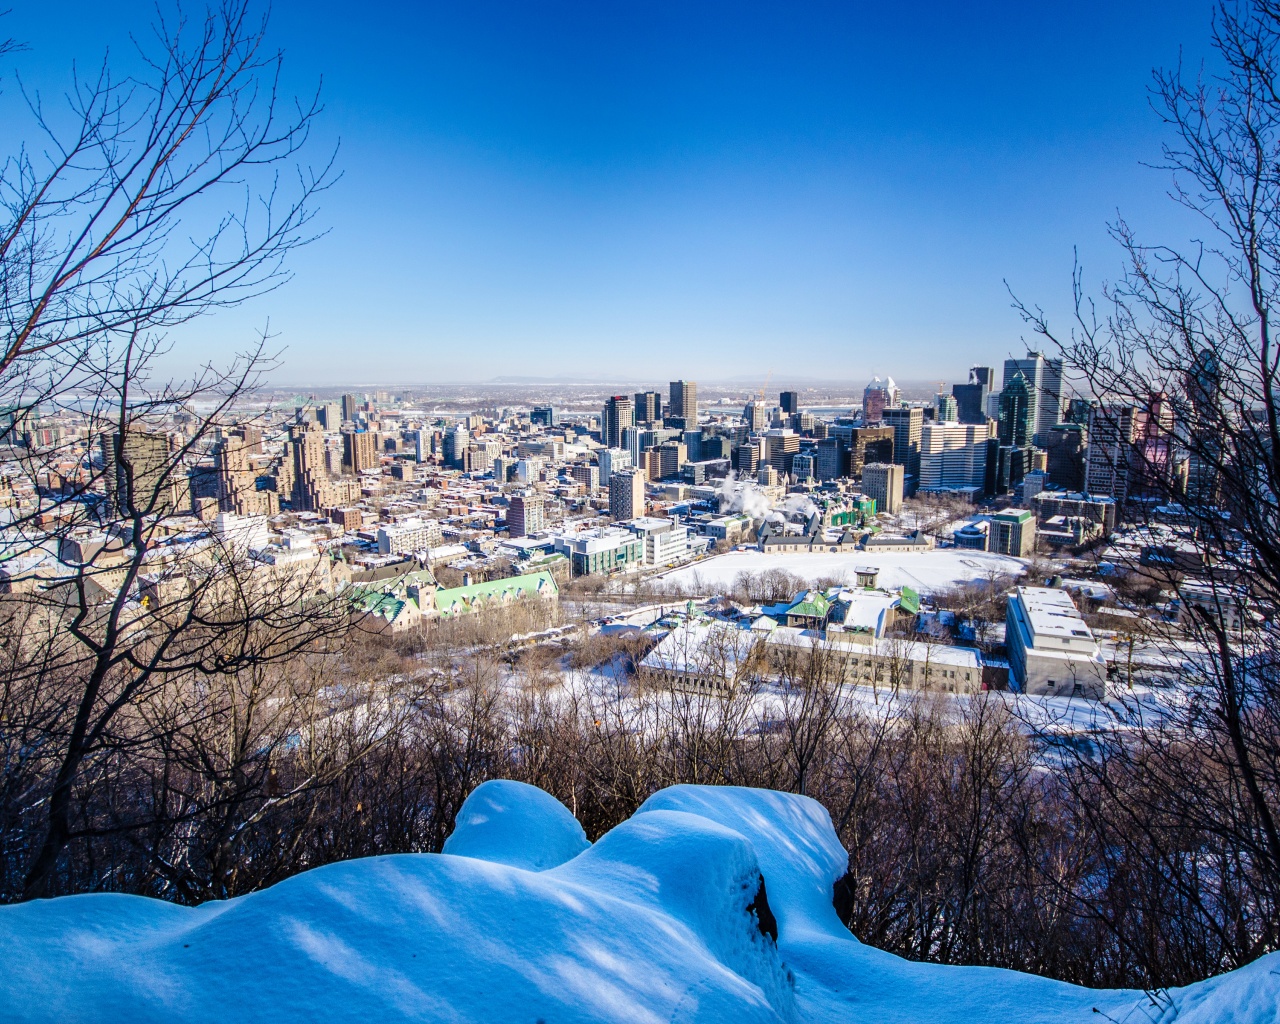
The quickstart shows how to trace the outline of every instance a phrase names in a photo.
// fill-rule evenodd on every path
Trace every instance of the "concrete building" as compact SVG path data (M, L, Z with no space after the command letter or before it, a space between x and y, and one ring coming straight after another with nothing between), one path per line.
M795 391L781 391L779 398L779 405L784 415L789 416L793 416L800 413L799 393Z
M1131 472L1136 450L1136 441L1142 429L1144 418L1136 406L1095 406L1090 410L1085 475L1085 490L1091 494L1104 495L1122 506L1129 496Z
M988 550L996 553L1024 558L1029 556L1035 551L1036 517L1030 510L1010 509L991 516L988 543Z
M646 475L643 470L636 468L611 473L609 486L610 516L617 520L630 520L643 516L645 511L645 493Z
M680 380L669 383L669 406L667 414L669 418L681 419L685 420L685 428L692 429L697 423L697 383Z
M545 528L544 501L542 495L530 494L514 495L510 498L507 517L508 531L511 538L523 537L539 532Z
M1030 430L1026 444L1042 442L1049 429L1060 422L1062 413L1062 361L1058 359L1048 359L1041 353L1029 351L1025 358L1005 360L1003 386L1007 390L1015 377L1020 374L1025 380L1028 393L1028 415Z
M572 575L577 576L607 574L623 570L642 563L644 558L644 539L628 530L609 527L561 537L556 539L556 550L570 559Z
M367 431L349 432L342 433L343 445L342 465L346 472L356 475L380 467L380 459L376 434Z
M1048 479L1056 487L1066 491L1079 491L1085 487L1085 465L1086 437L1083 424L1063 423L1050 428L1045 439Z
M631 468L633 464L631 453L624 448L600 449L596 454L599 471L599 485L608 488L612 474Z
M1019 587L1008 599L1006 631L1011 680L1019 691L1033 695L1076 696L1099 700L1105 696L1106 663L1098 644L1066 591L1054 588Z
M647 391L634 393L634 409L635 423L650 425L660 423L663 417L662 393L655 391Z
M392 554L410 554L443 544L443 536L439 523L434 520L411 518L379 527L376 537L379 553L383 555Z
M693 555L690 528L674 523L670 518L639 517L624 524L628 530L644 539L644 563L651 566L661 566L674 565L687 560Z
M872 463L863 467L862 480L862 491L876 501L877 511L892 513L899 511L903 503L905 470L902 466L890 463Z
M970 424L955 422L924 424L921 431L918 489L932 491L985 487L988 461L990 427L985 418L981 424Z
M606 448L622 448L624 430L634 427L634 406L631 398L624 395L616 395L609 398L603 407L601 419L601 443Z

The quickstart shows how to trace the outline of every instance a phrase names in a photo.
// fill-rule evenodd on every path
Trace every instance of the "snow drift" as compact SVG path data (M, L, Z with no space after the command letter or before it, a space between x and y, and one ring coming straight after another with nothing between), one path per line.
M508 781L479 786L464 806L443 854L391 856L329 865L240 899L188 909L133 896L86 895L0 908L0 1021L278 1021L637 1022L777 1022L1174 1021L1184 1024L1268 1024L1280 1018L1280 954L1265 958L1239 971L1171 993L1154 1004L1144 993L1088 990L1015 972L915 964L860 944L842 927L832 906L832 887L847 863L825 810L807 798L759 790L679 786L657 793L630 819L590 846L569 811L541 790Z

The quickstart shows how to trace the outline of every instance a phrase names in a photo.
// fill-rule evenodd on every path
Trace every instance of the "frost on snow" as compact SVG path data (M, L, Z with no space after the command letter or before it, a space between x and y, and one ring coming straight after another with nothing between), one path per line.
M187 908L138 897L98 893L0 908L0 1021L263 1021L670 1022L838 1021L845 1022L1178 1022L1182 1024L1270 1024L1280 1018L1280 953L1208 982L1153 996L1137 992L1088 990L1012 971L917 964L860 944L842 926L832 906L832 889L847 862L824 808L808 798L762 790L680 786L658 792L631 818L590 846L571 813L549 795L520 783L492 782L479 787L465 804L443 854L390 856L332 864L239 899Z

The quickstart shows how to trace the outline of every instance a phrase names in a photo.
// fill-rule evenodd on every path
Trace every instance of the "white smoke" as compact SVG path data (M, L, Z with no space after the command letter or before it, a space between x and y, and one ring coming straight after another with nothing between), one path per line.
M789 519L799 514L807 522L812 515L820 513L820 509L808 496L799 494L788 495L785 501L783 507Z
M768 499L755 482L748 478L738 479L731 472L721 483L718 488L719 506L722 514L743 513L758 522L767 519L778 521L785 521L785 514L772 510Z

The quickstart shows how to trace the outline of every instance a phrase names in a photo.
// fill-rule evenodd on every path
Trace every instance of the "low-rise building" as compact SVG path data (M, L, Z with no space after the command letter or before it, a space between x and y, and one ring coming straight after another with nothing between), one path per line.
M1019 587L1009 598L1006 619L1006 637L1012 682L1022 692L1034 695L1073 696L1101 699L1105 696L1106 663L1099 646L1067 592L1055 588Z
M610 527L585 531L557 538L556 549L570 559L572 576L608 574L624 570L643 563L644 557L644 539L628 530Z

